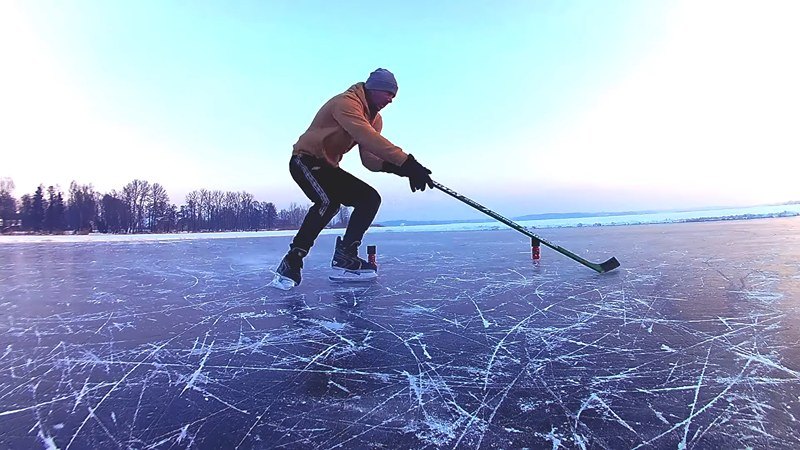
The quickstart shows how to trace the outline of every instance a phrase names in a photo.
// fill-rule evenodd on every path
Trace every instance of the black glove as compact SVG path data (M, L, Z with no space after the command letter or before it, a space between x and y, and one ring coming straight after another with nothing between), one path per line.
M399 167L399 175L409 177L410 187L413 193L417 190L424 191L428 187L433 188L433 182L430 177L431 171L423 166L409 153L407 160Z

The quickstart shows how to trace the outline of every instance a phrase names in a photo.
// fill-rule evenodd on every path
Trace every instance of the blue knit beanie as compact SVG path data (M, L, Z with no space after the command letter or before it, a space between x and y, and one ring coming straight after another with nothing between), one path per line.
M394 75L389 71L382 68L378 68L370 74L365 84L366 89L386 91L396 95L397 94L398 86Z

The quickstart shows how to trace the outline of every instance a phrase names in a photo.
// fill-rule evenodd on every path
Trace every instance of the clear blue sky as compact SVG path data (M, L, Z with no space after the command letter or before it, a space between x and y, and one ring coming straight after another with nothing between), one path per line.
M549 212L630 210L752 204L800 200L800 183L795 181L800 145L800 62L797 45L800 39L800 1L522 1L364 2L339 1L72 1L0 1L0 176L14 179L17 198L41 185L57 184L65 191L72 179L106 193L136 178L163 184L174 203L183 204L185 193L199 188L249 192L284 209L291 202L308 203L287 172L291 147L323 102L381 66L395 72L400 88L395 102L384 110L384 135L430 168L436 180L508 216ZM367 172L354 151L346 156L342 166L376 187L385 199L377 220L471 218L480 214L439 192L409 193L407 182L390 175Z

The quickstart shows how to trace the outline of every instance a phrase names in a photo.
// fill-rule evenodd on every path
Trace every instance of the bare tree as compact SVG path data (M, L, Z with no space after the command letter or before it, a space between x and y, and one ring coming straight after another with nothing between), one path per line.
M171 204L166 189L158 183L134 179L120 190L101 195L94 190L91 184L83 185L71 181L67 202L55 186L45 190L42 184L34 195L25 195L20 203L11 196L14 184L10 178L0 178L0 221L21 220L23 229L39 231L43 228L48 231L67 229L89 231L95 227L99 232L128 233L136 232L207 231L251 230L299 227L310 207L291 202L288 209L278 211L274 203L257 201L252 194L242 191L237 192L203 189L190 192L185 199L185 204L178 206ZM332 224L346 225L351 212L342 207Z
M351 212L349 208L343 205L341 205L337 214L331 224L331 227L336 228L344 228L348 225L350 218Z
M199 206L200 228L202 230L206 230L212 227L211 221L214 214L212 210L213 206L212 192L202 188L199 192Z
M14 197L13 198L14 183L11 178L0 178L0 231L5 227L10 226L11 221L17 217L17 203Z
M127 232L130 221L129 215L130 213L130 208L115 190L110 194L105 194L100 201L100 210L98 224L98 230L102 232L107 232L116 233Z
M273 229L277 227L278 217L277 209L273 203L269 202L262 202L260 207L263 221L260 225L267 229Z
M141 231L145 225L145 209L146 201L149 195L150 189L150 183L142 180L135 179L123 187L123 200L129 208L129 214L130 222L127 227L129 232L134 231Z
M221 202L221 211L220 230L239 230L239 214L240 194L236 192L230 192L230 191L223 194Z
M15 185L12 179L8 177L2 177L0 180L0 193L6 193L10 195L12 194L15 188Z
M309 209L309 206L302 206L296 203L292 203L289 205L288 216L288 223L287 225L293 228L299 228L303 220Z
M148 221L149 228L152 232L161 231L169 231L173 228L168 218L170 210L169 197L163 186L155 182L151 187L147 199Z
M213 214L212 223L210 230L215 231L220 231L223 229L222 224L222 213L224 206L224 201L225 195L223 191L219 190L215 190L211 192L211 210Z
M256 203L253 195L242 191L239 195L239 206L241 226L243 230L253 230L258 228L258 221Z
M200 193L197 191L193 191L186 195L186 205L181 207L182 213L179 221L183 221L185 228L181 226L181 229L185 229L192 232L200 230Z

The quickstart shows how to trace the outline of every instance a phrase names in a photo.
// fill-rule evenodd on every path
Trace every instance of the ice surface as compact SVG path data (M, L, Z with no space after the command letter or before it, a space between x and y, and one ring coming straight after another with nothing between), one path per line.
M800 401L800 333L798 307L800 288L800 218L682 224L548 229L542 236L594 262L616 256L623 266L600 275L545 247L539 264L532 263L528 238L512 230L414 233L368 233L364 244L377 244L380 278L364 286L334 284L327 280L334 237L322 235L306 261L302 285L286 293L266 286L288 243L287 236L155 242L12 243L0 248L0 448L579 448L797 448Z

